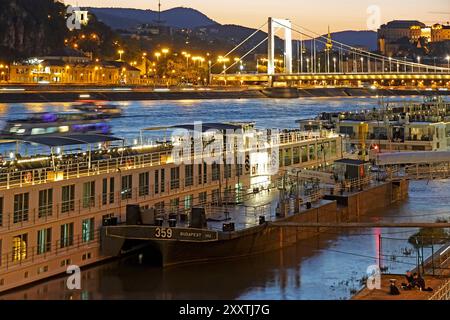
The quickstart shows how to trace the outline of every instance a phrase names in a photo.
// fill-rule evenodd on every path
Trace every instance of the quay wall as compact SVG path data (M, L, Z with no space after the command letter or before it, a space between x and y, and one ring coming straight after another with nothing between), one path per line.
M192 262L211 261L225 258L236 258L280 249L294 244L298 242L315 236L330 229L325 227L281 227L265 224L240 231L226 233L221 233L219 241L206 244L198 243L180 243L161 241L153 243L161 253L163 266L168 266ZM347 195L336 196L332 199L324 200L314 204L309 210L302 206L299 214L292 214L276 222L308 223L323 222L348 222L375 210L383 209L395 202L404 199L408 192L408 181L387 182Z
M193 89L189 91L177 89L162 92L147 88L128 88L131 90L120 90L109 88L49 87L32 87L28 88L24 91L13 91L13 86L10 91L1 91L0 89L0 103L26 103L65 102L72 102L80 99L80 95L89 96L89 99L112 101L135 101L158 100L187 100L222 99L248 99L269 98L262 90L256 89L229 88L223 89L199 90ZM298 88L298 95L300 98L327 97L375 97L376 95L391 96L417 96L434 94L445 95L450 94L449 91L402 90L394 90L380 89L376 91L365 88Z

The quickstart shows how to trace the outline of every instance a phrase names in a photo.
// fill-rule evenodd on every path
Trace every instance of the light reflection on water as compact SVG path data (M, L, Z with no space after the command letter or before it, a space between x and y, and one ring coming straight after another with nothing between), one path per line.
M206 264L188 265L164 269L119 261L115 261L84 270L81 291L72 292L65 289L65 278L54 279L1 297L8 299L226 299L349 299L352 289L357 290L368 266L378 262L377 230L359 229L336 231L330 230L319 237L303 241L294 246L262 255L235 260ZM303 99L299 100L231 100L184 102L163 101L153 102L130 102L124 112L131 118L113 119L115 134L119 136L136 137L140 128L154 125L175 124L197 121L251 120L263 127L296 127L295 119L314 117L319 112L327 111L352 110L376 107L377 99ZM450 217L449 201L450 181L421 181L410 183L410 198L385 210L373 213L362 219L368 221L434 221L439 217ZM406 241L417 229L378 229L382 234L382 257L390 272L402 273L415 266L415 256L404 256L403 249L412 247ZM23 105L10 105L9 116L26 110ZM57 110L57 105L51 105L48 110Z

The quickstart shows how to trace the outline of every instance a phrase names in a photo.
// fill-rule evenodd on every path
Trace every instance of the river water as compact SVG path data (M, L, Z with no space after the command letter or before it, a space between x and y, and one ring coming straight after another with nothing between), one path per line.
M56 278L4 295L0 299L296 299L349 299L355 291L360 289L368 266L377 264L381 254L383 266L393 273L402 273L415 267L417 253L406 240L418 229L390 229L333 230L285 249L269 253L236 260L204 264L187 265L164 269L138 263L134 260L111 261L82 271L82 289L78 291L65 290L65 277ZM314 99L294 100L233 100L132 102L122 103L125 109L125 117L113 120L114 132L117 136L135 138L142 127L187 123L195 121L256 121L257 126L283 128L296 127L295 120L313 117L318 113L325 111L358 110L377 107L377 100L368 98ZM367 215L362 221L424 221L433 222L438 218L450 218L450 181L411 181L409 198L387 209ZM13 104L0 106L3 119L18 117L24 113L68 109L70 105ZM425 249L425 256L431 252Z

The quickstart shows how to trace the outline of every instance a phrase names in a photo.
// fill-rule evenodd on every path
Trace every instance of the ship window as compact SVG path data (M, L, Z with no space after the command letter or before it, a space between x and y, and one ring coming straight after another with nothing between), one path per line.
M190 210L192 208L193 202L193 196L192 194L190 195L185 196L184 206L186 211Z
M0 227L3 226L3 197L0 197Z
M161 193L164 193L165 191L165 169L161 169L161 180L160 189Z
M190 165L185 165L185 187L192 186L193 184L193 179L194 171L193 173L194 168L192 164Z
M105 177L102 181L102 205L106 205L107 203L108 198L107 195L108 179L106 178Z
M122 200L129 199L133 198L132 197L132 175L122 176L122 187L121 192L122 196Z
M62 205L61 209L62 213L64 213L75 210L74 209L75 203L74 197L75 199L75 185L71 185L67 186L63 186L62 189Z
M202 164L198 164L198 184L202 184Z
M25 133L25 129L18 129L17 132L17 134L24 134Z
M179 167L174 167L176 168L171 168L171 181L170 186L171 184L171 190L178 189L180 185L180 181L179 180L180 176L180 172Z
M155 194L158 194L159 192L159 170L156 170L155 173L154 177L155 187Z
M225 164L224 167L224 178L226 179L231 178L232 172L232 168L231 164Z
M27 234L23 234L21 235L15 236L13 239L13 262L25 260L27 256L27 238L28 240Z
M73 245L73 241L74 233L73 235L74 229L74 223L69 223L61 225L60 242L60 248L64 248Z
M94 218L89 218L91 219L84 219L82 222L82 242L88 242L94 240L94 232L95 222Z
M69 126L60 126L59 128L59 132L64 133L69 132Z
M220 190L218 189L216 189L212 191L212 203L213 205L217 205L219 204L220 196Z
M306 146L302 146L301 149L301 159L302 163L307 162L308 162L308 157L307 148Z
M212 181L216 181L220 179L220 165L214 162L212 165Z
M300 154L299 147L294 147L293 150L293 163L295 164L299 164L300 162Z
M316 158L316 146L314 145L309 145L309 160L312 161L310 160L315 160Z
M109 202L110 204L114 203L114 198L115 186L115 182L114 178L110 178L110 185Z
M55 127L50 127L46 129L46 133L50 133L49 134L57 132L58 129Z
M53 197L53 189L48 189L44 190L40 190L39 193L39 207L38 214L39 218L50 216L52 215Z
M149 195L149 174L148 172L144 172L144 173L139 174L139 196L144 196Z
M95 181L91 181L83 184L83 208L90 208L95 206Z
M176 213L178 212L179 204L179 198L175 198L170 200L170 205L171 211L172 213Z
M38 230L37 239L37 255L42 254L50 251L51 247L51 228L45 228L47 229Z
M33 128L31 131L31 135L36 135L45 134L46 132L47 131L43 128Z
M14 223L16 223L26 221L28 221L29 201L29 193L21 193L23 194L18 194L14 196L14 219L13 217Z
M199 194L199 204L202 205L206 204L207 200L207 192L202 192L200 193Z

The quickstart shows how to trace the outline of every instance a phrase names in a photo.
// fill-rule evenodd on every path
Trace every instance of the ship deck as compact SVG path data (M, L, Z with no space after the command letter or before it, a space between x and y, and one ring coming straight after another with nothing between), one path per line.
M235 224L235 231L245 230L260 225L259 218L264 215L265 220L273 222L294 215L294 208L293 199L289 204L289 208L283 218L276 215L276 209L280 199L280 191L275 188L271 189L265 189L253 194L247 194L242 204L234 205L212 206L206 206L207 229L213 231L222 231L224 223L229 223L231 222ZM317 196L308 197L302 196L302 203L311 202L311 208L316 208L333 201L316 198ZM177 222L177 227L182 228L189 228L189 222ZM168 214L166 214L163 224L164 227L169 227ZM304 205L300 207L300 212L306 209Z

